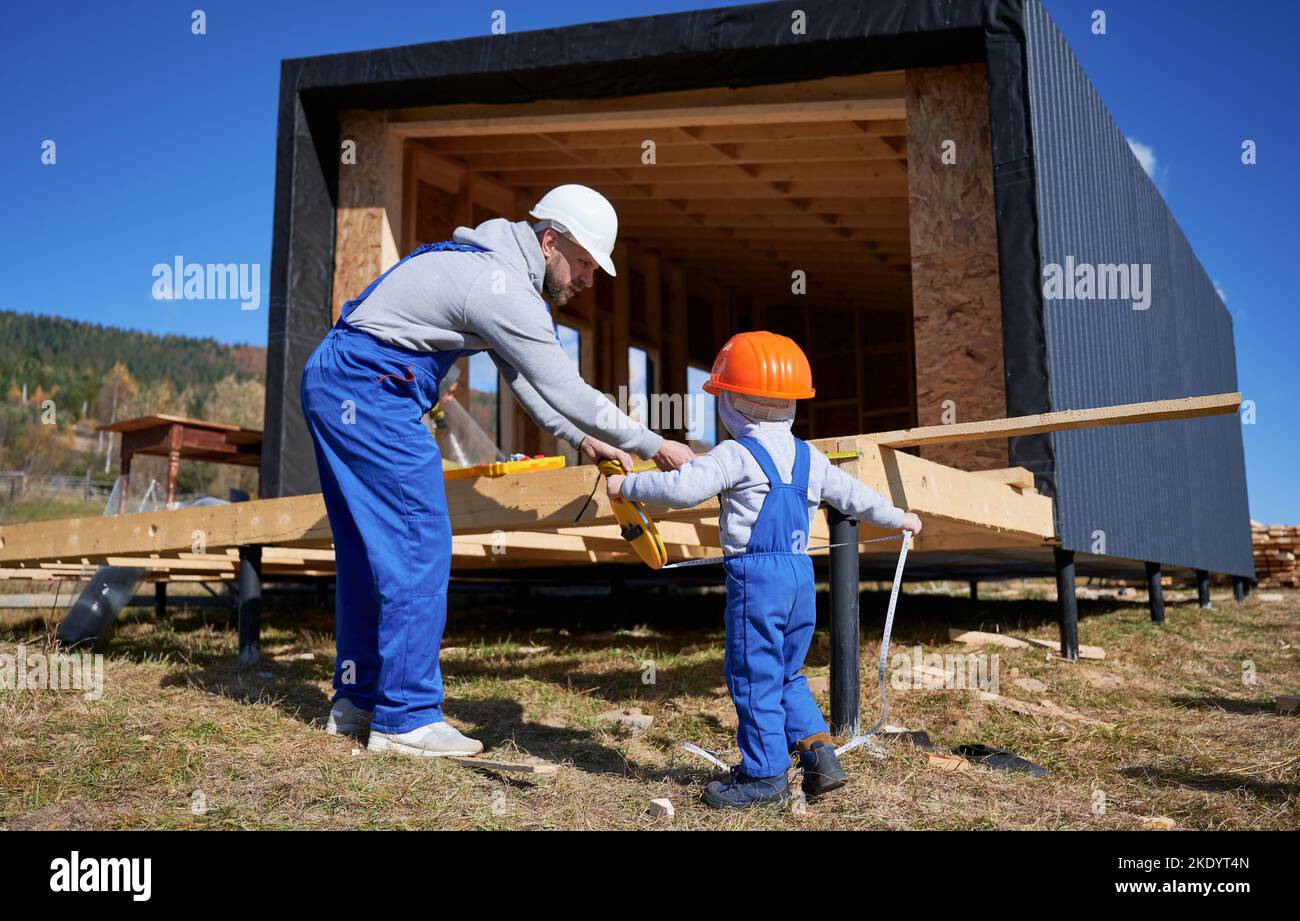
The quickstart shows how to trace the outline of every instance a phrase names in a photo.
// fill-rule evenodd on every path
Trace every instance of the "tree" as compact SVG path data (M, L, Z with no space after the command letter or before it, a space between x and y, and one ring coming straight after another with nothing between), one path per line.
M126 365L119 361L112 368L105 377L98 394L91 405L90 414L93 419L109 424L134 415L133 408L139 387Z
M260 430L262 426L265 400L265 387L260 380L244 378L231 374L218 381L204 402L202 414L205 420L222 422Z

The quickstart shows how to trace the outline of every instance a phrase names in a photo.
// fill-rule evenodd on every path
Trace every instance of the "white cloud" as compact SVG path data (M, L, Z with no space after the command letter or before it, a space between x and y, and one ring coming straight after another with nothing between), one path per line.
M1127 143L1148 176L1154 180L1155 174L1158 166L1158 162L1153 149L1149 146L1138 141L1131 137L1126 137Z

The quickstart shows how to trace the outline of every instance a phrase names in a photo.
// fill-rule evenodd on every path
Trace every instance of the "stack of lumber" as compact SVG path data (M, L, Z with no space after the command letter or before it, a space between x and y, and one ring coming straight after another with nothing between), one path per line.
M1297 568L1297 551L1300 547L1300 526L1266 525L1252 521L1252 540L1257 582L1262 587L1300 587L1300 572Z

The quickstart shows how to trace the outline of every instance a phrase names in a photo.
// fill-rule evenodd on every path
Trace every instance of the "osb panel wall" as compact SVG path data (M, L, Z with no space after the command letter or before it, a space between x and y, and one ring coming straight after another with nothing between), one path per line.
M381 272L383 223L385 219L384 190L386 160L385 139L385 114L381 112L347 111L340 114L340 157L344 154L343 143L351 139L355 144L355 162L340 161L332 307L333 317L336 321L343 304L359 294Z
M985 65L977 64L906 71L909 195L917 424L922 426L1002 417L1006 415L998 254ZM1008 444L1004 440L923 447L922 457L965 469L988 469L1008 466Z

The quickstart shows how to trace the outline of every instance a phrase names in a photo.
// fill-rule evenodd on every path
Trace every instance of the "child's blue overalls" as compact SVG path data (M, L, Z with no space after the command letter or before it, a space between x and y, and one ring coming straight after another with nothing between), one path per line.
M437 403L441 378L455 361L478 350L419 352L384 343L345 320L396 265L343 307L339 321L310 357L302 377L301 402L313 440L324 501L332 529L336 555L336 693L373 712L372 729L399 734L440 720L443 697L439 652L446 621L446 598L451 562L451 535L439 448L420 418ZM447 242L421 245L397 265L430 251L482 252L481 248Z
M754 457L771 483L744 554L730 557L723 563L727 575L726 642L724 671L738 716L738 742L742 754L741 769L751 777L764 778L784 774L790 765L790 753L797 741L829 730L801 671L815 628L815 587L812 561L807 553L809 446L798 438L790 483L783 482L768 452L754 437L737 439Z

